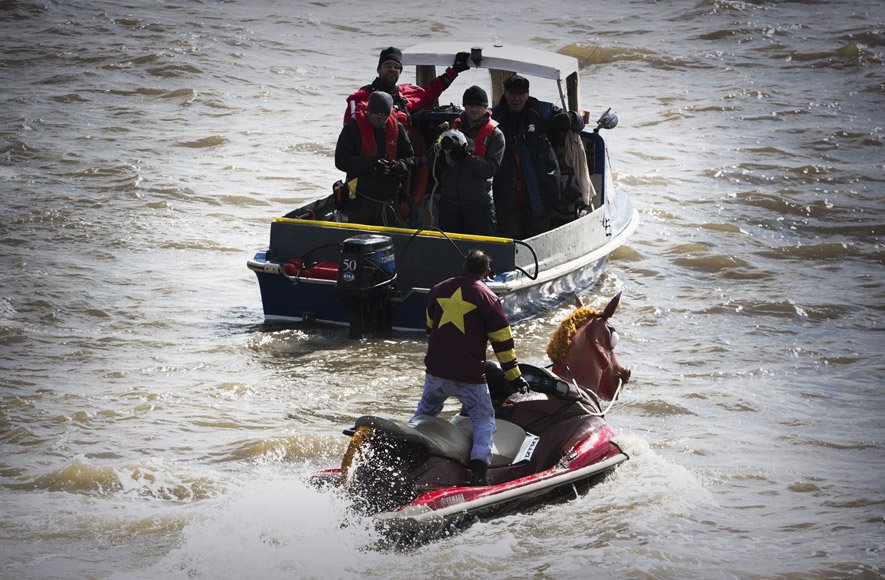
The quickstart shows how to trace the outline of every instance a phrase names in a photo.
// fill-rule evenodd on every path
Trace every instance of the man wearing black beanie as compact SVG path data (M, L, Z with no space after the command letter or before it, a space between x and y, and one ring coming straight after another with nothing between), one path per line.
M518 239L529 237L550 229L552 210L560 203L562 193L561 174L554 141L562 143L567 131L578 133L584 129L584 121L576 111L564 111L552 103L529 96L529 80L519 75L513 75L504 82L505 93L493 111L493 118L498 121L506 139L506 147L501 170L494 179L493 188L498 230L501 236Z
M406 83L397 85L403 67L401 49L389 46L380 52L377 70L377 77L373 82L347 97L347 106L343 121L345 125L351 121L359 103L366 102L373 91L384 91L392 96L398 121L408 128L411 124L410 113L430 105L448 88L459 73L468 69L469 52L460 52L456 54L453 65L424 87Z
M491 191L491 180L500 167L505 147L504 135L491 118L487 93L479 86L471 86L463 94L462 103L465 110L452 124L453 131L444 133L439 145L445 153L438 158L434 173L440 175L439 227L445 231L490 236L496 235L496 224L494 206Z
M405 129L393 113L393 99L387 92L377 91L371 94L365 107L361 107L356 111L353 122L342 127L336 146L335 164L338 169L345 172L348 195L341 202L350 222L372 225L387 226L399 225L398 209L400 201L407 192L410 166L415 163L412 146Z

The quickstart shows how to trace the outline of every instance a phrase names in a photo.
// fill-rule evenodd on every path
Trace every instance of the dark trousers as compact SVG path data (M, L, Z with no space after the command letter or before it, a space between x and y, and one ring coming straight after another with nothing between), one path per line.
M442 197L439 204L439 227L444 231L449 232L489 236L496 236L497 234L494 205L490 197L485 201L455 201Z
M524 239L541 233L550 229L550 218L549 211L537 217L533 217L530 210L526 207L522 208L512 208L499 214L497 222L497 230L499 236L515 239Z
M382 203L377 201L366 198L358 194L356 198L349 201L346 210L349 222L369 225L382 226L395 226L399 225L399 220L394 203L398 205L398 201Z

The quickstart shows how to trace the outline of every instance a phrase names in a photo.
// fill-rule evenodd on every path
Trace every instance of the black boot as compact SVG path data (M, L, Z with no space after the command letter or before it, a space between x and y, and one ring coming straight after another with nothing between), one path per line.
M481 460L474 459L470 461L471 476L470 481L470 486L488 486L487 471L488 465Z

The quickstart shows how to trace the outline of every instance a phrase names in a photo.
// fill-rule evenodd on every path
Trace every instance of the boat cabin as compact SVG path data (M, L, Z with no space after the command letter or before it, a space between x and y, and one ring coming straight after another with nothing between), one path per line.
M365 332L389 333L392 329L423 330L426 323L426 301L431 286L460 272L468 249L480 248L492 257L493 273L486 283L498 297L511 323L537 315L596 281L609 254L628 240L639 219L627 195L613 187L606 146L598 129L615 127L618 118L606 111L593 128L586 127L575 141L571 132L563 137L584 148L570 151L577 167L571 167L554 143L560 162L565 200L551 214L551 229L522 240L439 231L431 221L436 181L430 168L412 173L410 214L403 226L376 226L350 222L336 203L336 196L327 194L272 221L269 246L246 263L258 277L266 321L313 320L350 326L351 337L359 337ZM504 96L504 80L517 73L529 79L532 97L558 103L563 110L578 111L588 120L588 114L580 109L577 59L569 56L526 48L504 46L443 42L416 45L403 51L403 65L416 67L417 85L427 85L444 68L451 65L457 52L471 51L470 69L460 73L456 88L450 87L442 97L460 103L464 88L473 84L486 87L493 108ZM457 104L437 104L411 114L410 134L415 153L422 156L463 109Z
M490 107L494 108L503 99L505 79L518 73L530 79L532 95L542 100L551 100L564 110L578 112L587 124L591 115L580 107L578 61L574 57L528 48L498 44L474 44L470 50L471 70L461 73L462 77L479 68L488 71L486 88L490 87ZM602 205L605 193L605 146L598 132L598 128L612 128L617 121L612 114L605 121L601 118L595 130L582 132L581 139L586 154L592 192L586 204L582 204L581 187L574 168L567 162L562 144L555 144L560 167L564 202L555 214L551 226L555 227L578 217L582 205L598 208ZM416 85L423 86L429 83L451 64L455 53L467 50L463 43L435 42L416 45L403 51L403 64L416 66ZM410 133L416 154L422 154L438 137L441 132L440 126L458 116L463 109L458 105L441 105L438 100L433 107L412 114L413 126ZM412 197L417 207L421 207L424 196L434 191L433 177L418 172L413 176ZM460 102L461 94L453 94L451 87L441 98ZM423 226L428 228L427 217L425 213ZM556 94L550 94L552 84Z

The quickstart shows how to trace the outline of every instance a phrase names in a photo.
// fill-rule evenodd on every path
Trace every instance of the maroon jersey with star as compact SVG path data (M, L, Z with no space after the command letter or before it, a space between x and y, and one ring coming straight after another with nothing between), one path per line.
M470 275L462 275L442 281L431 289L428 297L426 329L430 339L425 360L426 371L430 374L441 378L468 383L485 383L484 365L489 341L507 379L512 380L520 376L511 330L498 298L483 282Z

